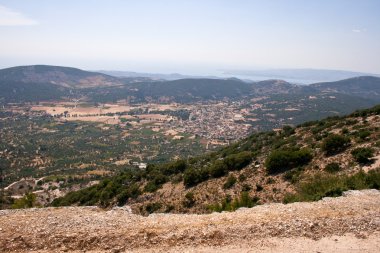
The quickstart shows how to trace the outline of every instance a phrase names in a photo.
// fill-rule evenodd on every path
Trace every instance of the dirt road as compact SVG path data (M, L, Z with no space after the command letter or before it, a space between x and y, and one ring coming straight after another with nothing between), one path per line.
M126 207L107 211L92 207L74 207L0 211L0 252L7 252L162 252L351 252L380 252L380 192L375 190L345 192L344 197L324 199L315 203L274 204L258 206L250 209L243 209L230 213L216 213L205 215L167 214L154 214L147 217L131 214Z

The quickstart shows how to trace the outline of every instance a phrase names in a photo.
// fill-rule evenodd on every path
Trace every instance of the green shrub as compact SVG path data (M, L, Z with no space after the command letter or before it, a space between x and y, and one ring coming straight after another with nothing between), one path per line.
M363 141L367 139L368 139L368 138L371 134L371 132L365 129L362 129L360 130L356 133L355 134L359 139Z
M232 187L237 181L236 177L232 175L230 175L227 179L223 186L224 189L228 189Z
M305 165L309 163L312 159L312 155L310 149L301 149L296 151L288 150L276 150L271 153L266 160L265 164L267 169L270 174L280 173L291 169L297 167Z
M340 167L338 163L333 162L328 164L327 164L324 169L326 171L330 173L332 173L340 171L341 168Z
M190 187L198 184L201 182L205 181L208 177L208 171L204 169L200 169L188 168L184 173L184 174L183 178L185 186Z
M161 208L162 206L162 204L158 202L155 202L147 204L145 208L146 212L148 212L150 214L155 212Z
M228 168L224 161L220 160L216 160L209 168L209 173L211 177L216 178L223 176L227 173L228 169Z
M144 192L154 192L158 190L160 186L161 185L156 185L154 181L151 181L147 183L144 188Z
M119 194L117 196L117 200L118 206L122 206L126 204L129 198L130 197L129 192L128 190L124 190Z
M301 201L314 201L322 199L324 197L334 197L341 196L344 191L351 190L374 189L380 189L380 169L376 169L378 170L373 170L367 173L361 171L349 176L345 175L328 175L318 174L309 179L308 181L300 183L297 187L297 194L289 194L285 196L284 201L286 203Z
M347 137L341 135L333 134L325 138L322 144L322 149L326 154L327 155L334 155L342 152L345 150L346 150L350 143L350 139Z
M365 164L370 162L370 157L371 159L374 155L374 151L372 148L368 148L362 147L364 148L357 148L353 150L352 151L351 153L355 160L359 163Z
M18 209L31 208L36 206L36 194L30 193L29 193L23 197L14 201L13 205L12 203L12 208L14 209Z
M186 170L187 166L187 164L185 160L176 160L178 161L170 162L172 163L162 165L162 169L161 169L164 174L167 175L177 174Z
M239 182L244 182L247 178L244 174L240 174L238 178L239 180Z
M244 207L250 208L256 205L258 200L257 196L252 199L250 197L248 192L244 191L242 191L239 198L235 198L233 201L230 196L226 196L226 198L219 204L214 204L207 207L211 211L219 212L226 211L234 211L239 208Z
M240 170L247 166L252 160L253 156L251 152L247 151L245 151L235 154L228 155L223 161L229 171L232 170Z
M251 191L251 189L252 189L250 185L246 184L243 184L242 189L242 191L247 192Z
M144 191L147 192L154 192L160 188L161 188L162 185L167 182L167 177L163 175L156 175L152 180L148 182L146 186L144 187Z
M195 200L194 194L193 192L190 192L186 193L184 201L182 202L184 207L189 208L190 208L194 205L196 201Z
M175 209L175 206L173 205L167 205L165 211L165 213L169 213Z
M290 136L294 134L295 133L295 129L292 126L286 125L284 126L283 127L281 133L284 136Z
M283 176L284 180L288 181L293 184L299 181L299 179L303 170L300 168L296 168L298 169L293 169L289 171L286 171Z

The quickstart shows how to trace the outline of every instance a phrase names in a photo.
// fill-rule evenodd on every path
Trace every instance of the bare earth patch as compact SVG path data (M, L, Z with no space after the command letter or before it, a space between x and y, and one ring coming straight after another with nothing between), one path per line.
M15 251L20 252L81 252L85 251L94 252L380 252L380 192L376 190L349 191L341 198L327 198L314 203L272 204L259 206L249 209L243 209L230 213L216 213L204 215L186 214L154 214L147 217L131 214L128 208L116 208L112 210L103 210L96 207L75 207L20 210L0 210L0 247L3 252Z

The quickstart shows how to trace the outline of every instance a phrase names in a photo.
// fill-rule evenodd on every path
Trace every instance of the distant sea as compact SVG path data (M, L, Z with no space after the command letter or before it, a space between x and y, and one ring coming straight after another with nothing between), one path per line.
M298 79L282 77L274 76L260 76L242 75L234 75L232 76L243 80L245 80L246 79L254 81L260 81L273 79L277 79L286 81L290 83L301 85L308 85L314 83L324 82L327 80L320 80L302 79ZM224 75L223 73L223 77L231 77L231 75Z

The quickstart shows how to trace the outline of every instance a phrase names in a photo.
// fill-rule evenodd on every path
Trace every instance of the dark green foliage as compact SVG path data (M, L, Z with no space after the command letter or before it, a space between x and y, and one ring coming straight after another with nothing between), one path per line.
M198 184L199 183L205 181L203 180L207 180L208 176L207 174L208 172L204 169L200 169L188 168L184 173L183 179L184 181L185 186L190 187Z
M276 150L271 153L266 160L265 164L267 168L269 174L279 173L301 166L308 164L312 159L312 152L308 149L301 149L296 151L290 150Z
M225 162L221 160L217 160L214 164L210 166L209 171L210 176L214 178L217 178L223 176L227 173L228 169L228 167Z
M152 202L154 203L150 203L145 206L145 211L150 214L155 212L159 210L162 206L162 204L158 202Z
M357 148L353 150L352 151L351 153L355 160L359 163L365 164L370 162L370 158L372 158L374 154L374 150L372 148L368 148L364 147L362 148Z
M373 189L380 189L380 170L378 169L365 173L361 171L355 174L350 176L344 175L341 176L337 175L325 175L319 174L310 179L308 182L305 182L298 185L296 194L289 194L284 198L284 202L286 203L302 201L314 201L322 199L324 197L335 197L340 196L345 191L350 190Z
M336 122L331 118L327 118L326 120L322 121L318 121L317 125L312 129L312 133L315 135L319 134L317 133L321 133L325 130L329 128L334 126Z
M194 194L193 192L188 192L187 194L186 192L185 198L183 202L183 206L187 208L191 208L193 205L194 207L195 201L196 203L195 199Z
M230 155L225 158L224 162L228 168L228 170L239 170L243 168L248 165L251 161L253 156L251 152L248 151L244 151L239 153Z
M368 109L359 110L351 114L351 116L356 117L360 117L358 116L364 117L362 116L367 116L375 114L376 115L380 115L380 105L377 105ZM357 123L357 122L358 121L354 122Z
M230 148L229 146L228 150L223 150L222 153L225 157L223 158L219 158L213 157L214 160L212 164L201 168L202 169L188 168L185 170L183 178L184 180L184 184L188 187L194 186L210 178L218 178L226 175L230 171L237 170L241 170L251 162L254 153L247 151L232 153L237 151ZM195 161L192 162L195 163Z
M175 209L175 206L173 205L167 205L165 211L165 213L169 213Z
M260 192L261 191L264 189L262 185L260 184L256 184L256 191Z
M238 178L239 182L244 182L247 178L244 174L240 174Z
M146 186L144 187L144 191L147 192L154 192L158 189L161 188L162 185L168 181L166 180L168 180L166 176L161 174L157 174L152 180L148 182Z
M283 126L282 131L282 135L285 136L290 136L294 134L295 133L295 129L292 127L288 125L284 125L286 126Z
M235 184L237 181L236 177L232 175L230 175L227 179L223 186L224 189L228 189L235 185Z
M163 165L161 170L163 174L168 175L177 174L183 172L187 168L187 164L185 160L178 160L174 162L173 162Z
M338 163L333 162L328 164L327 164L325 168L324 169L326 172L333 173L340 171L341 169Z
M283 175L283 179L287 181L288 181L293 184L297 182L298 181L301 174L302 170L298 169L291 169L293 170L286 171Z
M146 169L145 174L147 178L152 179L158 175L164 175L168 176L180 173L184 171L187 167L188 166L186 160L177 160L177 161L161 164L149 164Z
M175 101L187 103L206 99L219 100L226 97L231 98L241 98L250 92L251 88L251 84L239 80L203 79L181 79L179 80L151 82L140 82L136 85L130 84L122 87L114 88L107 88L107 93L92 89L95 93L92 97L93 100L100 101L109 101L123 99L132 94L131 88L138 88L138 92L132 93L135 96L143 102L147 97L157 99L163 96L169 97L173 97Z
M4 82L0 80L0 101L5 103L26 102L46 101L51 100L57 100L61 98L70 94L70 90L68 88L62 87L57 86L50 83L29 83L9 81Z
M12 203L12 208L14 209L18 209L31 208L36 206L36 200L37 196L33 193L28 193L23 197L14 201L13 205Z
M130 171L111 178L102 180L99 184L77 191L68 193L63 197L55 199L51 204L53 206L65 206L74 204L87 205L99 205L105 207L112 205L116 202L119 205L123 205L127 202L129 198L137 198L141 193L141 192L137 183L141 179L138 171L134 172Z
M371 134L371 132L365 129L360 129L359 131L354 134L359 138L359 139L363 141L367 139L368 139L368 138Z
M350 143L350 141L349 137L344 136L335 134L332 134L325 138L322 144L322 149L326 154L327 155L334 155L342 152L345 150L346 150Z
M242 191L247 192L251 191L252 187L251 186L247 184L243 184L242 189Z
M125 205L130 197L130 193L129 190L124 190L119 194L117 196L117 203L120 207L121 206Z
M256 204L258 200L257 198L251 199L248 192L244 191L242 191L239 198L232 200L230 196L227 196L219 205L219 203L212 205L211 204L208 208L209 210L215 212L230 211L234 211L239 208L244 207L250 208L256 205Z

